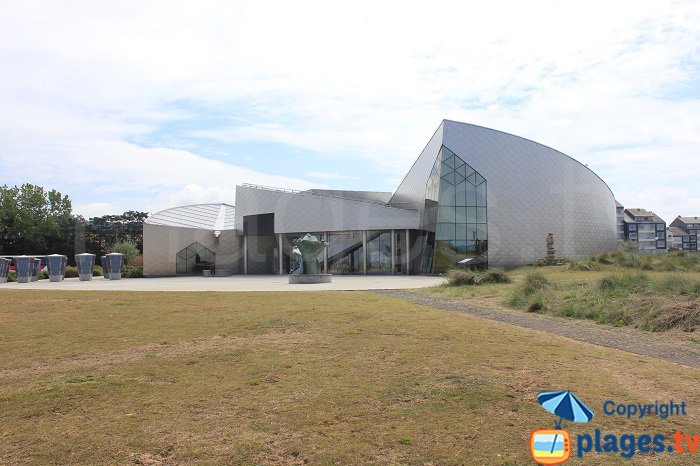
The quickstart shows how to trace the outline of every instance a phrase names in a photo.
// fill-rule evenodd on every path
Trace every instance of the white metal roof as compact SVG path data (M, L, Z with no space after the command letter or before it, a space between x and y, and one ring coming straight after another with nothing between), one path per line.
M227 204L197 204L195 205L181 206L167 209L156 213L148 217L144 222L154 225L171 226L202 229L219 232L225 230L231 230L235 229L234 223L235 217L235 206Z

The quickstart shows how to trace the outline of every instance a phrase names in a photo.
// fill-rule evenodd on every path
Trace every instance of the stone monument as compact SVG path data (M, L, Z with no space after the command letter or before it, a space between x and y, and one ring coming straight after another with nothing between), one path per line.
M563 265L567 263L566 259L559 257L555 257L554 241L554 237L552 233L548 233L546 240L546 256L537 260L537 265Z
M303 238L298 238L293 241L294 246L293 251L294 255L300 259L300 265L289 276L289 283L299 284L302 283L330 283L332 275L320 273L320 264L317 258L318 254L327 246L327 242L307 233Z

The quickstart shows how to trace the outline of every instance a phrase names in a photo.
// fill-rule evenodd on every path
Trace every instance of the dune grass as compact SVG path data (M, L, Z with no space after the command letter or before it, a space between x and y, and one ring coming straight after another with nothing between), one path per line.
M617 326L630 326L654 332L667 331L694 332L700 323L700 254L677 252L655 255L647 255L621 250L586 259L571 261L566 265L551 267L528 266L497 273L506 277L498 282L489 282L487 287L474 287L474 281L467 280L469 273L476 279L481 274L465 271L456 271L448 275L448 284L425 290L426 292L467 299L471 302L567 317L593 320L599 323Z
M670 436L676 428L694 433L698 424L698 370L468 316L423 307L395 299L358 292L299 293L199 293L53 292L0 290L0 441L0 464L458 464L511 465L529 463L527 443L530 430L553 425L553 418L535 402L538 391L571 388L599 414L593 425L567 425L573 435L598 428L612 432L659 432ZM640 402L672 399L687 402L690 416L663 421L655 417L639 421L599 415L604 399ZM636 455L631 464L686 464L694 456L660 455L656 458ZM616 455L591 455L585 464L630 464ZM595 368L595 376L582 375L582 368Z

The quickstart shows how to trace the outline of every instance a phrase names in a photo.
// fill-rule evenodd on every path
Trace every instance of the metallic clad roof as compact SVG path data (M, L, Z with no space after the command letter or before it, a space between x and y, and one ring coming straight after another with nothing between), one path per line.
M170 226L201 229L214 231L231 230L235 229L235 206L227 204L198 204L194 205L182 206L167 209L156 213L147 218L144 222L153 225Z
M386 204L392 196L392 192L364 191L336 190L315 189L308 190L311 194L344 198Z

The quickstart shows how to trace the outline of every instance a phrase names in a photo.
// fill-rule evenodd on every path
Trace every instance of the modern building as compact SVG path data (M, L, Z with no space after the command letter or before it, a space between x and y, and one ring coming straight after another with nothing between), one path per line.
M624 206L616 200L616 209L617 239L618 243L625 241L625 228L624 221L625 215L624 210Z
M683 249L683 240L684 236L687 236L687 233L682 230L681 228L669 226L667 229L666 237L667 239L667 248L671 250L671 248L680 250Z
M607 185L590 169L565 154L527 139L483 127L445 120L440 125L395 192L315 190L298 191L245 184L236 187L236 206L212 205L178 207L160 212L147 219L144 226L144 271L146 275L174 275L180 273L196 273L209 262L232 273L257 274L288 273L293 266L292 241L306 233L316 234L328 242L328 247L318 257L322 270L336 274L432 274L445 272L459 263L495 266L513 266L531 263L546 255L546 236L552 232L557 255L572 258L585 257L616 248L615 198Z
M634 243L640 253L661 253L666 252L666 222L653 212L639 208L630 208L624 210L625 216L624 222L625 232L625 239Z
M242 239L239 233L235 231L234 224L235 207L227 204L200 204L170 208L150 216L144 223L143 229L144 245L144 273L151 276L201 273L205 269L209 269L212 264L218 264L220 274L242 273Z
M678 216L670 225L670 227L674 227L678 229L677 233L682 239L681 245L683 250L692 251L698 251L698 243L697 239L700 234L700 217L686 217Z

